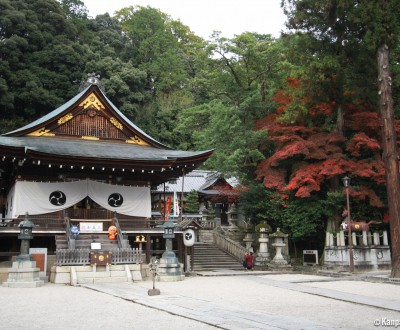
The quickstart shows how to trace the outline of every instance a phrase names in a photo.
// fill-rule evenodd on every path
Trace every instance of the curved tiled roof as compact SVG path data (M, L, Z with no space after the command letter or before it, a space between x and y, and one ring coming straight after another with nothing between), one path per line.
M213 151L212 150L204 151L185 151L147 147L136 145L111 142L70 139L38 137L6 137L4 136L0 138L0 145L4 147L19 148L25 148L25 153L34 152L48 154L55 156L65 156L110 159L133 160L168 160L189 158Z

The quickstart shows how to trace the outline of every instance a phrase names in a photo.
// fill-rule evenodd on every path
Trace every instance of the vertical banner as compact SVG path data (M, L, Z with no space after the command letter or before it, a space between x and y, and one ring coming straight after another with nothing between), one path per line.
M171 196L168 196L167 199L166 203L165 216L165 221L169 221L168 220L170 214L171 208L171 200L172 200Z
M180 212L179 207L179 201L177 197L177 193L175 191L174 194L174 216L179 216Z

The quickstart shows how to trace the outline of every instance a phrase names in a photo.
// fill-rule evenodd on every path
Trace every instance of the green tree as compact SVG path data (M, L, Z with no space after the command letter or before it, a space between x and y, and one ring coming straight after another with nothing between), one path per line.
M117 17L121 23L124 32L130 40L132 47L130 54L130 59L135 67L146 73L144 97L140 105L140 110L136 116L136 122L151 135L158 139L163 138L165 143L175 147L181 142L181 136L173 133L177 116L182 109L193 106L196 98L191 82L203 65L203 61L207 58L205 54L205 44L203 40L192 33L189 28L178 21L174 20L168 15L155 8L136 6L122 9L117 12Z
M85 61L90 57L91 53L88 48L80 44L76 39L77 29L67 18L56 0L28 1L17 0L13 1L1 0L0 5L1 16L0 21L0 69L1 73L0 82L0 103L2 126L7 127L13 122L29 121L45 114L64 102L66 97L72 96L76 93L78 86L73 83L79 81L84 71Z
M179 114L175 133L182 135L182 147L190 147L194 146L199 149L206 149L217 148L212 157L207 161L206 166L211 169L217 169L226 174L231 174L239 177L252 176L256 163L264 157L258 150L259 144L266 132L254 132L252 128L255 120L266 114L273 105L270 99L287 69L287 64L282 54L283 49L281 44L270 36L253 33L244 33L232 39L222 38L217 32L208 46L214 55L208 62L208 66L202 68L193 82L209 100L193 107L185 109Z
M188 194L186 200L186 204L184 209L184 213L192 214L199 213L199 199L198 192L195 190L191 190Z
M375 95L376 78L379 72L378 84L380 91L380 109L383 120L383 144L389 212L392 220L391 226L392 244L392 276L400 277L400 194L397 152L396 145L396 132L394 126L394 116L392 92L392 85L396 87L398 83L393 84L389 70L389 48L398 49L398 39L400 28L399 16L400 12L400 5L398 1L386 0L369 2L365 1L326 0L317 2L307 0L283 0L282 4L288 17L288 26L307 38L315 48L308 47L312 56L322 63L321 69L330 68L329 64L337 60L329 80L325 92L334 89L333 99L337 104L337 125L339 133L343 132L345 113L342 108L346 87L360 95L371 104L378 104ZM319 53L324 53L324 58L333 59L327 62L320 59ZM318 81L318 77L313 82Z

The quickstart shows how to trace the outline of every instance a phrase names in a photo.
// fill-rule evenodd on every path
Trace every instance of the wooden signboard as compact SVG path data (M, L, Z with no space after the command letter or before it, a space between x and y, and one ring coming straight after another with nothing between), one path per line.
M47 248L29 248L29 253L32 257L36 263L36 267L40 269L39 274L40 278L44 278L46 276L47 260Z
M103 230L103 222L80 222L79 227L81 233L85 233L102 232Z
M90 262L91 266L107 266L111 264L112 258L112 252L101 252L97 251L95 252L90 252Z

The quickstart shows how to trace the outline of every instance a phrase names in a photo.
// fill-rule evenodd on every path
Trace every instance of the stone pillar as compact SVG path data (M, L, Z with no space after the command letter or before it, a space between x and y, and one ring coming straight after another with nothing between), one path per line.
M330 241L330 237L331 233L327 232L326 233L326 241L325 243L326 247L330 247L331 246Z
M367 239L369 247L370 246L372 245L372 236L371 232L368 232L367 235Z
M357 240L356 233L354 232L352 232L352 242L353 246L357 246Z
M384 231L383 234L383 244L384 246L388 246L389 245L388 242L388 235L387 231Z
M380 245L379 235L380 234L376 232L374 233L373 234L373 245L378 246Z
M362 244L363 246L367 246L368 244L367 237L367 233L366 231L362 231Z
M338 246L345 246L344 231L340 231L339 233L338 240Z

